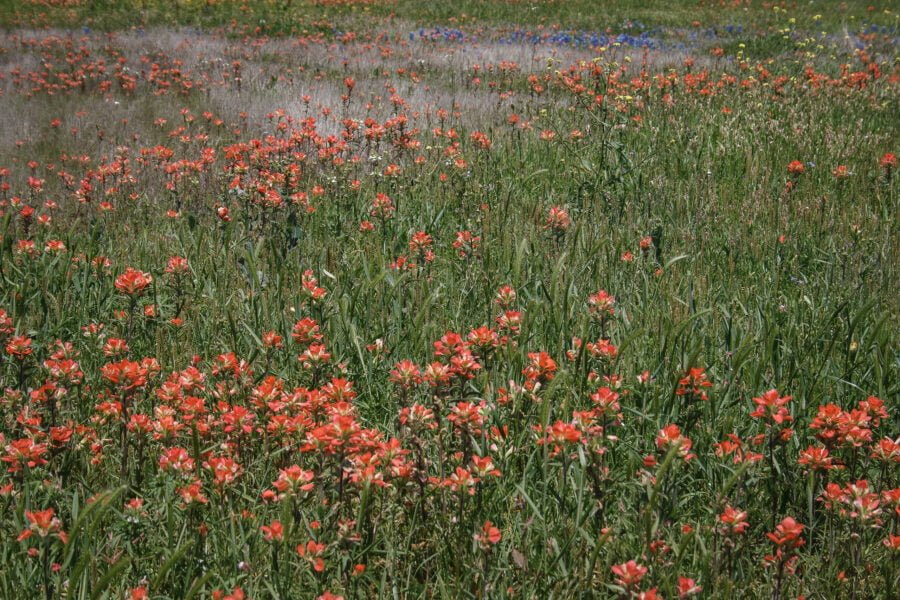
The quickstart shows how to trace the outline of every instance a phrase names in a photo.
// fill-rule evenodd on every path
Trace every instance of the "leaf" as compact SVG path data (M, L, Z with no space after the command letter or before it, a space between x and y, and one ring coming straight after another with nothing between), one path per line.
M158 591L159 587L164 580L167 573L183 556L193 544L193 541L188 541L178 547L175 551L161 566L157 574L151 583L150 588L154 592Z
M199 593L202 588L208 580L212 577L213 573L211 570L202 576L194 579L193 583L184 597L183 600L190 600Z
M123 557L112 566L97 583L92 592L91 597L92 600L100 598L108 586L114 581L121 581L121 574L130 565L131 557Z
M668 260L665 264L663 270L666 271L674 264L690 257L690 255L684 254L682 255L676 256Z

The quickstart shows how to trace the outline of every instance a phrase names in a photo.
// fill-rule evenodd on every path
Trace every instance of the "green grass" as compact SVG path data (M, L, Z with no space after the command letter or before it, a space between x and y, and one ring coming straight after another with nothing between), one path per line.
M878 461L879 440L897 438L897 172L879 164L898 148L895 40L884 34L867 39L867 56L832 38L803 46L782 37L790 17L801 31L838 30L867 16L890 25L896 17L847 1L845 9L826 10L816 3L746 10L658 2L257 4L243 13L232 3L86 4L69 10L21 7L1 41L8 136L0 144L0 598L128 598L138 588L151 598L221 597L239 586L249 598L314 598L327 591L349 598L633 598L654 588L661 597L679 597L679 576L703 586L702 598L890 598L896 594L898 551L885 544L898 534L898 460ZM678 58L654 49L555 49L550 67L513 45L405 43L408 22L476 27L486 40L509 24L615 27L627 18L671 28L665 41L685 40L684 27L745 23L744 34L695 42ZM489 353L470 346L480 367L469 380L458 365L434 347L448 333L496 326L498 288L512 285L521 331ZM399 360L457 365L451 386L402 389L390 381ZM330 31L330 24L353 24L362 41L304 40L303 44L257 38L253 47L231 35L267 20L263 33ZM870 518L849 516L849 501L830 511L822 499L830 482L845 491L864 480L881 503ZM291 340L292 327L304 316L317 321L331 361L318 369L297 360L310 344ZM474 456L490 457L501 475L485 474L471 496L439 484ZM275 502L263 493L293 464L315 474L309 492ZM577 422L577 411L595 411L581 441L556 452L539 431ZM52 507L69 537L17 537L31 522L26 514ZM753 418L754 401L770 388L790 397L788 420ZM41 24L123 30L82 39L15 29L35 19ZM767 535L788 515L804 524L802 547L777 549ZM147 381L131 389L109 378L121 360L145 362ZM669 424L678 424L696 456L686 461L656 437ZM799 458L808 447L826 447L841 468L811 473ZM843 429L834 441L814 425L821 405L840 406ZM115 283L128 266L153 275L143 293L127 295ZM415 403L434 411L436 429L402 425L399 412ZM54 375L49 359L65 342L82 378ZM612 569L632 559L649 569L641 581L626 591ZM602 289L615 296L615 316L591 319L588 297ZM234 483L215 485L211 458L233 459L242 469ZM736 434L760 460L738 463L716 445ZM159 466L171 448L182 448L195 465L181 476ZM742 536L722 533L726 505L748 512ZM13 441L52 445L27 467L15 456ZM545 352L557 365L553 378L528 375L533 353ZM680 381L691 368L702 368L712 385L684 395ZM210 502L186 507L179 489L196 479ZM479 250L466 259L452 246L465 229L480 238ZM327 424L351 414L356 432L339 444ZM332 160L327 152L353 117L361 125ZM387 193L396 209L390 219L372 216L373 199ZM484 402L478 424L462 425L459 404ZM564 207L571 223L555 233L546 226L551 207ZM433 261L409 246L416 231L432 236ZM614 358L592 357L587 345L604 339L618 347ZM614 388L619 406L600 413L596 391ZM170 33L166 25L236 28L202 34ZM340 405L333 378L352 381L353 399ZM358 483L368 459L387 486ZM309 299L307 269L328 294L320 301ZM268 185L285 201L265 207L257 187ZM165 272L170 256L187 258L182 278ZM150 429L121 417L110 404L146 417ZM67 92L47 84L94 72ZM16 358L15 335L32 339L32 353ZM282 523L283 541L268 541L261 526ZM513 76L487 69L507 58L520 69ZM885 417L859 403L873 396L884 400ZM314 212L289 201L292 192L307 192ZM486 520L499 529L497 543L480 540ZM283 335L284 348L266 347L265 332ZM278 433L279 418L295 418L296 432ZM323 543L323 570L306 543ZM477 127L491 139L490 150L470 137ZM127 341L122 353L103 346L113 337ZM876 73L860 86L849 73ZM243 82L236 84L233 61L240 60ZM265 117L281 107L292 120ZM804 173L787 172L793 160L804 164ZM398 256L419 266L397 270ZM725 58L710 57L710 48L722 46ZM79 202L84 177L90 202ZM103 324L99 338L83 328Z
M73 2L70 6L48 7L46 2L20 2L5 0L0 5L7 5L0 23L8 27L33 23L69 27L87 26L109 31L134 26L170 25L212 27L227 26L234 22L242 28L259 28L270 34L310 33L320 29L327 31L332 27L366 28L372 23L398 20L424 26L532 26L621 31L633 26L682 28L739 25L766 30L795 24L803 30L839 32L846 28L853 30L866 23L896 27L898 12L889 2L875 3L862 0L845 1L838 4L821 0L809 2L726 2L678 0L536 0L464 0L457 2L419 2L414 0L368 1L263 0L258 2L223 0L212 2L181 0L164 3L147 0L100 0Z

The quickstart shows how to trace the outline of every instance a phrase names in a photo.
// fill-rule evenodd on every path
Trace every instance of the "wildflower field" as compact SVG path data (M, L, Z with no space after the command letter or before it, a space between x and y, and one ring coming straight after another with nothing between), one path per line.
M900 378L898 252L900 200L900 7L890 1L630 0L369 0L0 0L0 599L356 599L731 598L890 599L900 596Z

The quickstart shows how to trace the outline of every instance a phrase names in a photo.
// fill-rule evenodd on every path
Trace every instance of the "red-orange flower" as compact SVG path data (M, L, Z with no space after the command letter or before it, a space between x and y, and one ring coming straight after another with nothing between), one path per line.
M24 335L20 335L12 338L6 346L6 353L18 360L23 360L33 352L31 339Z
M488 520L484 524L479 532L474 535L474 538L480 547L485 550L498 543L501 541L502 535L499 529L494 526L492 522Z
M724 535L742 535L749 526L748 519L748 512L727 506L719 516L718 519L721 524L720 532Z
M152 283L153 279L152 275L130 267L128 267L115 281L115 286L120 292L133 297L137 297L143 294Z
M284 528L280 521L276 520L270 524L261 526L260 529L265 540L269 542L279 542L283 540L284 536Z
M672 448L677 448L676 454L686 461L690 460L695 457L690 451L692 447L692 441L687 437L682 435L680 428L675 424L669 424L659 431L655 441L657 449L664 452L668 452Z
M789 163L787 167L788 173L792 176L799 176L805 172L805 166L801 161L795 160Z
M611 569L616 578L616 583L626 589L630 589L638 585L648 571L647 567L642 566L633 559L628 562L612 566Z
M55 510L51 508L39 511L25 511L25 515L29 523L28 528L22 531L18 537L18 541L22 541L36 534L41 538L52 536L56 537L66 544L68 538L66 534L62 529L62 523L60 519L55 516Z
M798 522L793 517L785 517L776 527L774 532L767 533L767 537L779 548L790 549L795 549L801 547L805 542L802 537L802 533L804 529L804 525Z
M325 564L322 555L328 547L324 544L309 540L306 545L299 544L296 549L299 555L311 563L314 571L321 573L325 568Z

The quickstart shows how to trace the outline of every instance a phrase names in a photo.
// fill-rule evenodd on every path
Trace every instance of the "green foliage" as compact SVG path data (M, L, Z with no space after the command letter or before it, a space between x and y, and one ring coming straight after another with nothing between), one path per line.
M893 597L898 584L898 457L878 458L879 442L897 448L897 171L885 162L898 140L895 37L852 30L863 51L823 33L865 18L890 26L896 17L851 1L830 12L817 2L781 9L644 2L280 2L82 2L67 8L20 2L2 15L3 96L14 116L0 151L0 202L0 455L9 471L0 478L0 598L121 598L138 589L155 598L223 597L239 586L249 598L370 597L522 598L635 597L640 589L676 599L685 576L703 587L703 597ZM497 42L511 23L598 29L627 20L657 27L664 51L629 46L530 48ZM407 24L468 26L483 35L481 42L406 41ZM704 28L742 22L743 32L697 40L687 35L697 19ZM21 29L33 25L119 31L82 37ZM808 448L827 449L837 468L816 470L803 459ZM312 476L288 494L279 483L293 467ZM291 339L303 318L314 319L322 338ZM470 493L452 477L477 473L479 458L491 458ZM746 531L725 531L728 508L746 512ZM412 407L433 411L435 428L409 424ZM794 546L783 518L802 521L804 546ZM630 584L619 571L632 559L649 570ZM414 362L416 382L398 385L402 360ZM41 529L37 512L50 508L60 521ZM833 431L820 422L828 404L839 412ZM426 382L442 365L450 373L445 385ZM173 33L163 25L204 27L206 33ZM333 44L334 28L359 33Z

